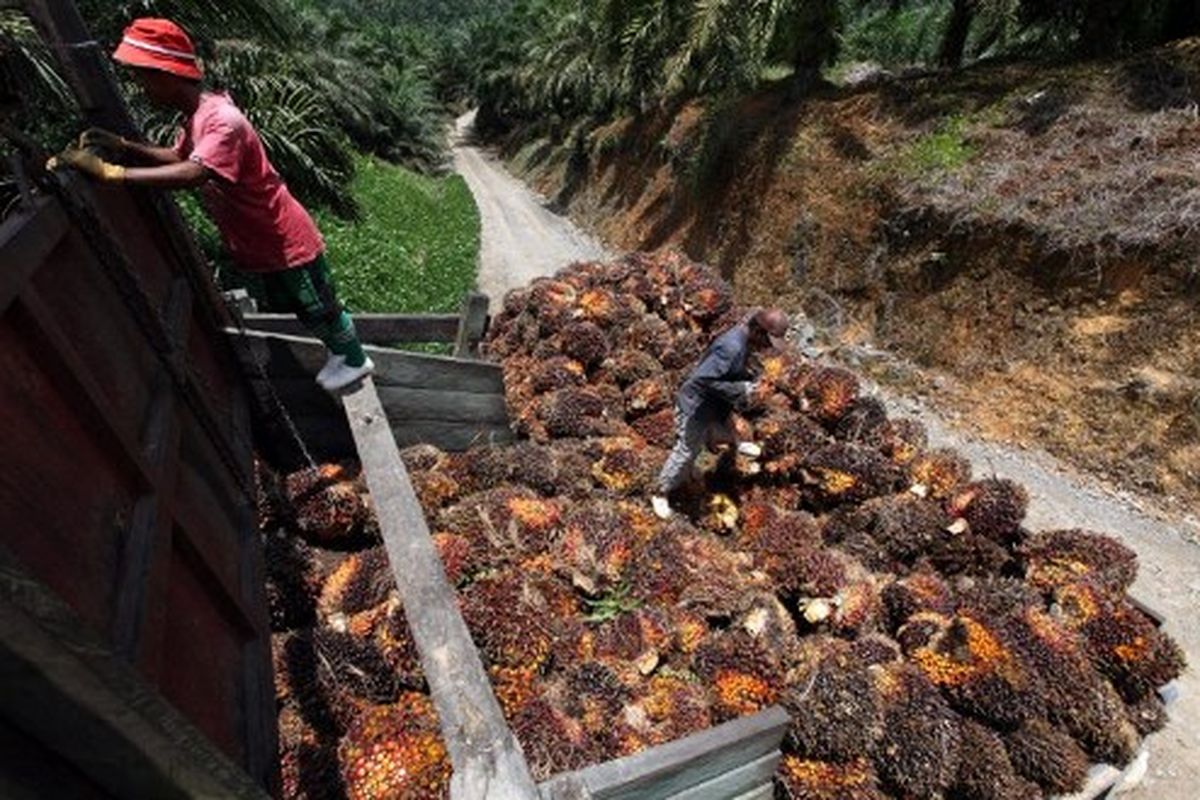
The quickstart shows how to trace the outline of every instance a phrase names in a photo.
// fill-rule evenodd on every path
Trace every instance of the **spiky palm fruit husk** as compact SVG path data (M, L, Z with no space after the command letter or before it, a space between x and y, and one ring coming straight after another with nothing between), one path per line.
M1048 594L1059 587L1082 581L1103 587L1113 594L1120 594L1129 590L1137 576L1138 565L1136 553L1110 536L1077 529L1039 533L1022 544L1021 553L1027 582Z
M592 474L598 485L616 495L644 494L652 491L655 485L660 458L655 458L642 441L630 438L611 438L599 441L592 450L593 454Z
M833 433L840 440L881 448L884 443L887 430L888 416L886 409L882 402L872 397L860 397L854 401L833 427Z
M624 388L643 380L657 376L662 373L662 366L653 354L641 350L631 349L621 349L613 352L602 365L611 379L619 386Z
M316 621L316 607L314 598L321 584L312 548L302 540L283 531L271 531L263 534L266 576L266 594L272 631L285 631L311 626Z
M861 568L851 571L852 578L834 597L834 612L829 621L829 629L837 635L849 638L853 638L877 631L884 627L884 606L882 598L883 579L865 571Z
M286 494L298 533L315 544L328 545L348 542L359 530L367 518L367 510L353 476L343 465L324 465L318 468L304 470L288 476L286 480Z
M639 551L638 557L630 562L624 573L632 596L648 604L667 606L674 605L690 581L683 544L685 537L697 535L697 531L686 521L673 518L666 526L648 540Z
M652 676L641 689L641 695L637 704L644 715L649 727L647 741L652 746L678 740L712 727L712 721L707 694L700 682L690 673L669 672Z
M659 375L637 381L625 389L624 398L628 417L633 420L673 407L674 400L677 387L672 379L666 374Z
M879 447L882 453L894 463L900 466L910 465L928 448L928 437L926 429L919 421L909 418L890 419L881 431Z
M532 775L536 781L544 781L558 773L580 769L598 762L591 760L591 741L579 720L573 718L554 701L555 692L542 687L537 696L523 707L511 722L511 729L521 745Z
M868 666L885 665L900 661L903 656L902 649L898 643L885 634L878 632L873 632L852 641L851 646L852 652Z
M834 443L807 455L801 466L811 493L813 507L824 508L846 503L856 504L895 491L900 479L899 472L874 449L848 443Z
M431 513L453 502L461 496L461 488L457 481L450 475L443 471L436 469L422 472L410 472L410 477L419 502L426 513Z
M595 596L622 583L639 544L638 538L628 529L626 517L614 505L601 501L593 501L575 505L565 516L562 535L554 542L552 556L560 570L571 578L577 587L587 594Z
M1039 688L1036 678L1014 649L1010 647L999 632L970 616L960 614L952 618L934 620L938 627L926 643L908 651L909 658L945 695L956 710L1005 729L1015 728L1035 713ZM932 615L920 614L913 621L928 620Z
M400 452L401 458L407 470L412 474L427 472L442 469L447 465L449 458L448 454L433 445L427 444L418 444L403 448Z
M885 800L886 796L879 788L876 776L869 760L865 758L857 758L848 762L827 762L807 760L793 754L783 756L777 776L778 783L786 800Z
M1025 609L1021 619L1010 623L1009 630L1025 659L1041 678L1043 697L1042 707L1051 722L1071 734L1096 762L1124 766L1135 756L1139 745L1139 733L1131 723L1123 702L1112 685L1092 667L1085 651L1086 644L1078 633L1068 628L1038 606Z
M791 749L800 756L821 761L849 761L868 753L873 733L880 721L879 699L868 666L855 655L849 642L819 635L802 642L795 666L788 675L788 686L780 701L793 717L787 738Z
M446 749L435 724L430 725L431 711L425 710L428 700L410 702L404 697L399 704L370 708L350 727L339 748L343 778L348 800L440 800L448 796L451 768Z
M609 328L618 322L624 315L624 308L612 290L605 288L594 287L582 290L577 301L578 313L581 319L594 324L602 328Z
M327 695L332 694L335 688L351 693L356 699L379 704L394 702L399 690L395 674L371 639L358 637L348 632L322 627L314 629L312 639L315 650L323 664L329 670L319 673L323 689Z
M346 556L324 582L317 603L317 610L322 620L336 614L351 615L377 606L387 600L388 596L395 588L395 580L386 551L382 546Z
M651 607L647 607L620 614L616 618L593 627L594 634L588 658L612 664L623 662L634 666L650 657L656 659L667 652L673 644L670 618L664 611Z
M565 673L564 679L567 692L568 712L579 721L589 736L595 737L609 730L615 720L621 716L624 706L631 698L631 694L618 675L617 670L608 664L597 661L588 661L569 666Z
M869 500L861 506L862 513L871 515L864 528L878 544L890 559L905 565L912 565L922 556L928 553L935 544L948 536L947 529L952 520L936 502L910 494L901 494Z
M937 689L912 664L893 662L871 672L881 711L878 735L871 745L872 758L883 788L890 794L900 797L938 797L943 795L956 778L959 767L959 738L961 718L950 707Z
M733 305L732 287L714 274L695 274L684 284L682 295L684 309L694 320L702 325L714 322L730 311Z
M956 608L956 602L952 589L941 576L931 570L919 570L888 585L883 589L882 596L885 605L888 630L894 633L909 621L913 616L925 612L931 612L936 615L950 616Z
M610 347L608 337L600 327L590 322L581 322L568 325L562 332L562 352L589 370L599 366L608 355Z
M674 333L668 324L658 316L651 314L647 314L619 334L621 347L645 352L657 356L665 352L674 344Z
M280 763L280 793L283 800L318 800L345 794L339 768L336 737L320 734L305 722L298 709L292 706L283 706L280 711L278 719Z
M586 382L586 373L585 366L580 362L566 356L557 356L540 362L532 377L532 388L535 393L542 394L573 386L579 386Z
M775 703L784 689L784 676L775 654L768 653L752 636L740 631L727 631L703 643L692 658L692 669L708 686L715 720L723 721L754 714Z
M586 388L568 388L544 396L539 405L539 417L542 421L549 436L555 438L584 438L601 432L607 406L603 397L593 390Z
M540 670L526 667L521 668L493 666L489 669L490 682L505 719L511 720L521 713L534 699Z
M480 566L482 555L476 552L468 538L457 534L440 532L431 535L448 581L453 585L458 585L470 577Z
M834 426L848 413L859 396L860 386L857 377L849 371L838 367L822 367L815 370L807 376L803 391L802 404L805 411L826 426Z
M255 457L254 468L257 518L260 532L272 530L286 522L287 512L287 502L283 484L279 475L259 459Z
M770 575L784 596L803 595L821 597L833 596L844 584L846 579L844 564L832 552L821 547L820 530L815 519L804 512L791 512L780 516L765 526L753 540L744 535L739 541L739 546L746 548L754 555L756 564Z
M711 633L708 623L702 615L692 610L676 606L669 610L669 615L673 632L672 643L673 649L682 656L692 656L709 637Z
M1151 693L1128 708L1128 718L1141 736L1147 736L1159 732L1165 728L1169 720L1168 710L1162 698L1156 693Z
M665 369L677 371L689 370L696 365L705 352L705 344L700 337L688 331L681 330L676 335L665 350L661 351L659 357Z
M765 649L776 654L780 663L786 665L792 661L792 652L798 644L797 624L790 611L772 591L761 591L749 598L744 611L736 617L731 627L745 632L755 640Z
M968 800L1041 800L1043 794L1038 786L1019 776L1014 769L1003 742L997 733L976 722L964 718L961 727L959 771L955 781L948 796Z
M508 571L472 583L460 595L460 608L473 638L490 666L540 669L548 659L551 651L551 629L540 598L527 584L518 572Z
M947 502L947 510L952 517L965 519L973 532L1005 546L1016 546L1025 537L1021 526L1028 508L1028 494L1024 488L1010 480L989 479L968 484L960 488Z
M1055 602L1061 619L1084 636L1092 663L1110 680L1127 703L1136 703L1160 687L1179 677L1186 665L1184 654L1174 641L1155 626L1147 616L1123 599L1114 599L1102 590L1086 582L1058 589L1055 594Z
M768 413L754 422L754 438L763 446L764 452L763 458L764 470L767 475L788 478L797 477L806 455L829 444L830 440L822 428L806 416L790 410L776 410Z
M953 582L958 610L978 618L994 620L999 624L1007 624L1010 620L1022 617L1028 609L1043 607L1043 599L1039 593L1020 579L1003 575L989 575L976 577L961 576Z
M574 286L564 281L552 279L539 279L531 285L527 308L535 314L541 335L545 337L559 332L573 319L578 293Z
M544 496L552 496L559 493L560 485L560 461L556 448L526 441L512 444L508 448L508 480L513 484L527 487Z
M397 600L385 605L385 615L372 627L371 640L381 656L387 664L401 690L413 692L425 692L427 687L419 652L413 639L402 606Z
M437 530L462 536L468 540L474 553L490 553L494 562L497 556L513 558L523 554L543 552L556 536L562 517L559 501L543 497L524 487L506 486L463 498L458 504L443 510L438 516Z
M939 449L919 456L908 464L910 479L914 493L936 499L947 499L962 485L971 480L971 463L953 449Z
M681 542L688 577L679 600L709 618L729 618L743 610L747 599L760 590L768 590L772 584L768 575L755 569L752 557L725 544L724 540L710 535L700 535Z
M949 532L930 548L926 561L945 576L986 576L1010 572L1015 569L1015 560L1012 551L990 539L967 530L962 533Z
M1033 717L1019 728L1003 736L1010 760L1017 774L1034 783L1050 794L1070 794L1081 791L1086 784L1090 765L1087 754L1077 746L1070 736L1058 730L1043 718Z
M531 312L525 311L507 319L499 320L489 328L488 338L481 344L481 352L490 358L505 359L518 354L528 352L537 343L540 332L537 317Z

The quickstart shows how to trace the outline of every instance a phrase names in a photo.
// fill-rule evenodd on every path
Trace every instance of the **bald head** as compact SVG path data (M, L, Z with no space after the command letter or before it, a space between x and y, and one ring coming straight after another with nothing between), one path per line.
M758 310L750 316L749 325L756 346L763 347L769 346L782 347L789 327L789 320L785 313L776 308L766 308Z

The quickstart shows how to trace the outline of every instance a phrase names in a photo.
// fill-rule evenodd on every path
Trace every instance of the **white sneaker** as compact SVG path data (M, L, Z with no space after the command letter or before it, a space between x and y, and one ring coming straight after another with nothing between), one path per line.
M660 495L656 495L651 498L651 504L654 512L657 517L663 520L668 520L673 516L673 512L666 497Z
M331 374L344 363L346 357L330 352L326 362L316 376L316 380L320 385L324 387Z
M759 444L752 442L744 441L737 444L737 452L741 455L754 459L759 458L763 452L762 448Z
M374 372L375 365L371 359L367 358L363 365L357 367L353 367L345 363L344 358L339 365L328 373L323 381L318 378L319 383L327 392L339 392L370 374Z

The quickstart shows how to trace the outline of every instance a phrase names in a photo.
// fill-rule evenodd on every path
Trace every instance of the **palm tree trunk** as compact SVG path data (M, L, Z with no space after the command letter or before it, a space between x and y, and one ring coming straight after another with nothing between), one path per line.
M954 0L950 18L939 49L938 62L943 67L955 68L962 64L967 40L979 0Z

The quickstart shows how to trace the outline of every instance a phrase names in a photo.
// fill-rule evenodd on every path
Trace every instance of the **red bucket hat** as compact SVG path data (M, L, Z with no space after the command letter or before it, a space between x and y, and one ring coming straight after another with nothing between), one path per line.
M190 80L200 80L203 76L192 41L181 27L169 20L153 18L141 18L133 21L125 31L121 43L113 54L114 60L126 66L159 70Z

